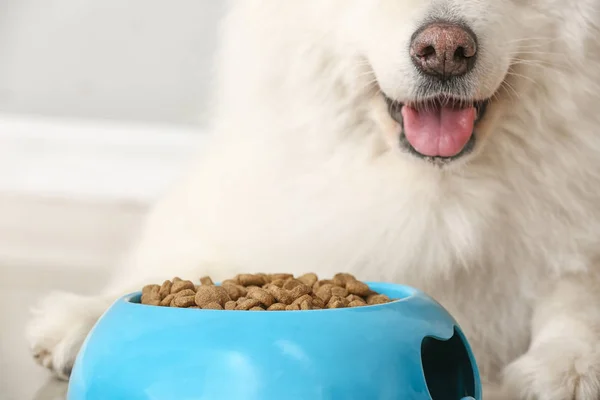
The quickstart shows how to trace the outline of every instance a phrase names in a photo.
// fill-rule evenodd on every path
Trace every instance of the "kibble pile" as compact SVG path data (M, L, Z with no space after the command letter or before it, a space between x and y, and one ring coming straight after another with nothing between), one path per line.
M240 274L233 278L223 281L220 286L215 285L210 277L200 278L200 286L189 280L183 280L177 277L162 284L147 285L142 289L141 304L168 307L191 308L221 310L281 311L310 310L331 308L357 307L387 303L393 301L388 296L372 291L367 284L358 280L351 274L339 273L329 280L320 280L316 274L308 273L296 278L291 274Z

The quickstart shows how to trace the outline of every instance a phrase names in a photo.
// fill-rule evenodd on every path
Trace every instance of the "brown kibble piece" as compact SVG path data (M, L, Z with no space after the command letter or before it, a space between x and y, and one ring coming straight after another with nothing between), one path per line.
M143 304L148 303L149 301L157 299L160 300L160 293L159 295L160 286L158 285L146 285L142 290L142 294L141 299Z
M321 281L317 281L313 286L313 291L315 292L321 287L325 285L332 285L333 287L333 281L331 280L319 280Z
M142 290L142 294L146 294L151 292L155 290L156 290L157 287L159 291L160 290L160 286L155 284L152 284L144 286Z
M225 309L218 303L216 302L212 302L203 306L202 309L209 310L207 309L217 310L221 310Z
M247 294L247 290L244 286L240 285L236 285L237 290L240 292L242 297L246 296Z
M241 274L236 277L238 279L236 279L239 283L240 284L244 286L257 286L261 287L267 283L265 277L266 276L255 274Z
M348 292L345 288L337 286L335 286L331 288L331 292L333 296L345 297L348 296L349 293Z
M217 291L220 297L220 301L219 304L223 305L228 301L232 300L229 295L226 289L220 286L213 286Z
M156 306L160 306L160 300L156 298L157 299L152 299L147 302L146 304L149 305Z
M270 282L271 280L271 276L270 274L262 273L257 273L256 275L261 277L265 280L265 284Z
M200 280L201 285L214 285L214 283L210 277L208 276L204 276L206 277L201 277Z
M171 293L177 293L183 290L189 289L195 291L195 286L192 281L186 280L180 280L178 281L173 283L171 287Z
M238 310L248 310L252 308L252 307L256 307L259 306L260 302L258 300L254 299L247 299L241 302L239 300L238 302L235 309Z
M381 294L374 294L367 297L367 304L370 305L382 304L390 302L390 300L388 296Z
M291 305L287 305L285 308L286 311L298 311L300 310L300 306L297 304L289 304Z
M343 297L337 296L332 296L329 302L328 301L328 305L334 303L334 302L338 303L337 302L341 303L344 307L348 305L349 303L347 299Z
M355 280L353 281L347 282L346 287L348 293L364 297L368 296L371 292L371 291L368 285L362 282Z
M311 310L312 308L311 302L308 300L304 300L300 305L300 309L303 310Z
M317 308L320 309L324 308L326 304L323 300L318 297L313 297L312 300L312 304L313 308Z
M283 287L283 288L287 290L291 290L300 285L304 285L303 284L301 281L294 279L288 279L285 283Z
M360 297L356 296L354 296L356 297L351 299L349 295L346 299L348 302L348 304L353 303L359 303L363 306L365 306L367 305L366 300Z
M266 310L271 311L282 311L286 310L286 305L281 303L276 303L272 305Z
M156 305L160 304L161 297L159 293L160 289L160 285L148 285L143 288L142 293L141 300L142 304L149 304ZM153 304L157 302L159 304Z
M176 297L187 296L195 296L196 292L194 290L190 289L185 289L177 293L174 293L175 298Z
M269 285L274 285L280 288L284 288L283 287L286 281L282 279L275 279L277 280L272 280Z
M174 307L178 307L183 308L192 306L196 304L195 301L195 295L189 295L187 296L177 296L172 300L172 304Z
M351 301L348 305L348 307L359 307L364 306L367 304L363 301L357 300L353 300L355 301Z
M161 286L159 292L159 294L161 298L162 299L166 298L171 292L172 282L169 280L165 280Z
M276 302L276 300L274 296L264 289L258 288L248 292L248 297L251 298L258 300L262 304L267 307L269 307Z
M175 297L175 294L169 294L160 302L160 306L164 306L166 307L170 306L172 301Z
M292 289L290 291L291 296L295 299L296 299L304 295L309 294L313 291L310 287L300 283Z
M283 303L287 305L291 304L294 300L292 296L287 290L280 288L276 286L268 286L267 290L279 303Z
M225 304L222 301L222 297L223 297L221 292L217 286L212 286L205 285L198 287L195 297L195 301L198 306L201 307L212 302L215 302L221 304Z
M338 308L344 308L345 306L343 302L337 298L335 300L331 301L327 304L327 308L333 309Z
M298 280L310 287L311 287L318 281L318 277L316 274L312 273L308 273L299 277Z
M347 273L339 273L334 276L333 280L333 284L337 285L338 286L345 287L348 282L354 281L358 280L352 275Z
M237 284L229 283L224 283L222 286L227 292L230 299L235 301L236 300L247 295L247 289L242 286Z
M303 295L293 301L292 304L300 304L305 301L308 301L312 303L313 298L310 294L307 294Z
M329 284L325 284L318 289L315 294L326 303L328 303L332 296L332 291L333 285Z
M293 279L294 278L293 274L281 273L270 274L270 282L272 282L278 280L283 280L284 282L289 279Z
M236 307L237 303L234 301L229 301L225 303L224 308L226 310L234 310Z
M182 280L182 279L178 277L174 277L172 280L173 283L177 282Z
M249 311L265 311L265 309L261 307L257 306L250 308Z

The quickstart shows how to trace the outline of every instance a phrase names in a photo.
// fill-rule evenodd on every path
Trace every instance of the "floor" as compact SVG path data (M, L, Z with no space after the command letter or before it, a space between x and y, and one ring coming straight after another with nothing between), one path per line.
M46 370L36 364L30 356L24 333L30 307L51 290L66 290L81 293L93 291L108 279L110 272L108 265L113 264L123 254L143 219L145 208L129 205L72 203L68 201L8 197L0 195L0 400L64 400L66 395L67 385L51 378ZM69 243L78 248L78 252L69 252Z
M59 289L69 290L76 286L81 291L93 290L95 286L105 278L101 273L92 274L88 271L84 274L78 275L60 268L35 270L24 273L22 268L11 267L2 269L2 275L8 277L0 282L0 355L0 400L61 400L65 398L66 390L66 384L52 379L45 370L37 365L30 356L27 344L23 334L28 318L28 309L42 296L50 290Z

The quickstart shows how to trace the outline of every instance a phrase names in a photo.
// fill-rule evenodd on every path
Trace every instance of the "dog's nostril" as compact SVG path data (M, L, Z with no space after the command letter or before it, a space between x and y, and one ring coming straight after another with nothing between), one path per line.
M432 46L428 46L424 48L423 48L418 55L420 57L426 57L435 55L436 52L434 47Z
M473 68L477 51L477 43L475 35L469 28L460 25L444 22L436 22L425 26L414 34L411 42L410 51L414 64L423 72L429 75L439 76L445 79L450 77L463 75L467 73Z
M466 52L464 47L460 47L455 51L454 56L454 57L458 62L461 59L470 57L466 55Z

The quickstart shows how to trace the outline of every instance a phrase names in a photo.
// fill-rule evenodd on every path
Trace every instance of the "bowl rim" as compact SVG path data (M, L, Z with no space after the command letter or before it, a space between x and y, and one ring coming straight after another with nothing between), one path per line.
M389 295L389 292L402 293L402 296L388 303L363 306L359 307L332 309L302 310L293 310L282 313L276 312L268 313L269 315L274 314L279 315L300 312L305 314L314 313L350 311L364 311L392 307L401 303L405 303L424 294L420 290L408 285L374 281L364 281L368 286L379 293ZM147 309L159 310L163 312L196 312L201 311L205 313L211 312L212 313L216 312L221 313L225 312L230 313L248 313L248 310L203 310L172 307L150 306ZM127 294L119 298L116 302L130 306L147 306L140 303L141 291L135 291ZM264 315L264 313L255 312L250 314ZM220 282L214 284L220 286ZM138 301L131 301L136 298Z

